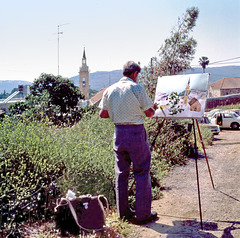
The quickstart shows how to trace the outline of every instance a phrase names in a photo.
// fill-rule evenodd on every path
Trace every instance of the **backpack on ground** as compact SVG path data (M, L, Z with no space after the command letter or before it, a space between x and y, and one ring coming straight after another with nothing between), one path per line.
M68 191L66 198L62 198L57 200L57 205L54 210L56 215L56 225L58 229L60 229L61 233L63 234L67 232L74 234L78 234L80 229L87 231L94 231L92 230L98 231L102 230L105 224L105 221L107 214L108 216L109 208L108 200L103 195L93 196L89 195L84 195L77 197L72 193ZM69 192L72 196L69 196Z

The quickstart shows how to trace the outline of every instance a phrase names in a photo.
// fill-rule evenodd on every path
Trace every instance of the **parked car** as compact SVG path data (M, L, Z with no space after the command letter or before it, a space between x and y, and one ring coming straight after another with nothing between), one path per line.
M231 110L227 110L218 112L217 111L213 113L212 117L210 119L211 123L215 123L219 125L221 129L222 128L226 128L239 129L240 123L240 116L235 112Z
M227 111L231 111L236 112L239 116L240 114L240 109L214 109L208 112L205 112L204 115L208 117L212 117L214 113L215 114L216 112L220 112L225 111L223 112Z
M219 125L215 124L216 123L211 123L210 119L208 117L204 116L199 121L201 125L208 128L214 135L218 135L220 133L220 129Z
M214 109L208 112L205 112L204 115L210 118L215 114L213 113L219 112L224 110L222 109Z
M230 109L235 112L239 115L240 115L240 109Z

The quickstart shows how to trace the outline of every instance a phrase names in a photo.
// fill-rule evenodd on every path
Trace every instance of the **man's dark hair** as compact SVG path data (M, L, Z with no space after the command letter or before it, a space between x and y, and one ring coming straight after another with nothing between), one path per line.
M123 75L125 76L129 76L133 73L137 71L138 72L140 73L141 69L140 66L133 61L128 61L128 62L124 64L123 69Z

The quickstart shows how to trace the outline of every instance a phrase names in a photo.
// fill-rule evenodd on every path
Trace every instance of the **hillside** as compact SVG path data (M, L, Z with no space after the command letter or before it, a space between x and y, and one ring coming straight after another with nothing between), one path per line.
M226 66L222 67L207 67L205 71L205 73L210 73L210 77L209 84L210 84L219 80L226 77L230 78L231 77L240 77L240 66ZM202 73L202 68L198 67L200 68L193 68L193 70L190 70L185 73L189 74Z
M122 76L122 70L116 70L112 71L99 71L92 73L89 74L89 86L90 88L98 91L108 86L113 84L119 80ZM71 77L70 80L73 80L75 85L79 86L79 76L77 75L78 76Z
M118 81L122 76L122 70L114 70L112 71L99 71L92 73L91 74L90 72L89 79L90 88L98 91ZM209 84L210 84L225 77L240 77L240 66L224 66L222 67L207 67L206 69L206 73L210 73L210 79ZM0 81L0 93L7 92L5 93L9 93L13 90L11 89L17 88L19 84L27 85L31 84L31 83L27 81L7 80ZM193 70L189 70L184 74L193 74L202 73L202 69L203 68L200 67L196 68L191 69ZM79 76L77 75L72 77L71 76L70 80L73 80L75 85L79 86Z

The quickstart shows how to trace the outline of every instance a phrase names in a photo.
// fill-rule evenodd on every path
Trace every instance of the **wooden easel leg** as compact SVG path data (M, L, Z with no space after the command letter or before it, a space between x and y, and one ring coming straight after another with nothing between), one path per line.
M196 173L197 180L198 196L199 207L200 219L201 229L203 230L202 214L201 204L200 189L199 179L198 168L198 162L197 164L198 156L197 143L196 138L196 134L195 130L194 119L192 119L193 123L194 137L194 151L195 157Z
M215 189L215 186L214 185L212 176L210 168L207 157L205 147L203 142L202 137L200 130L199 123L198 125L198 121L197 119L195 120L197 125L199 136L201 142L205 157L208 168L209 173L213 189Z

